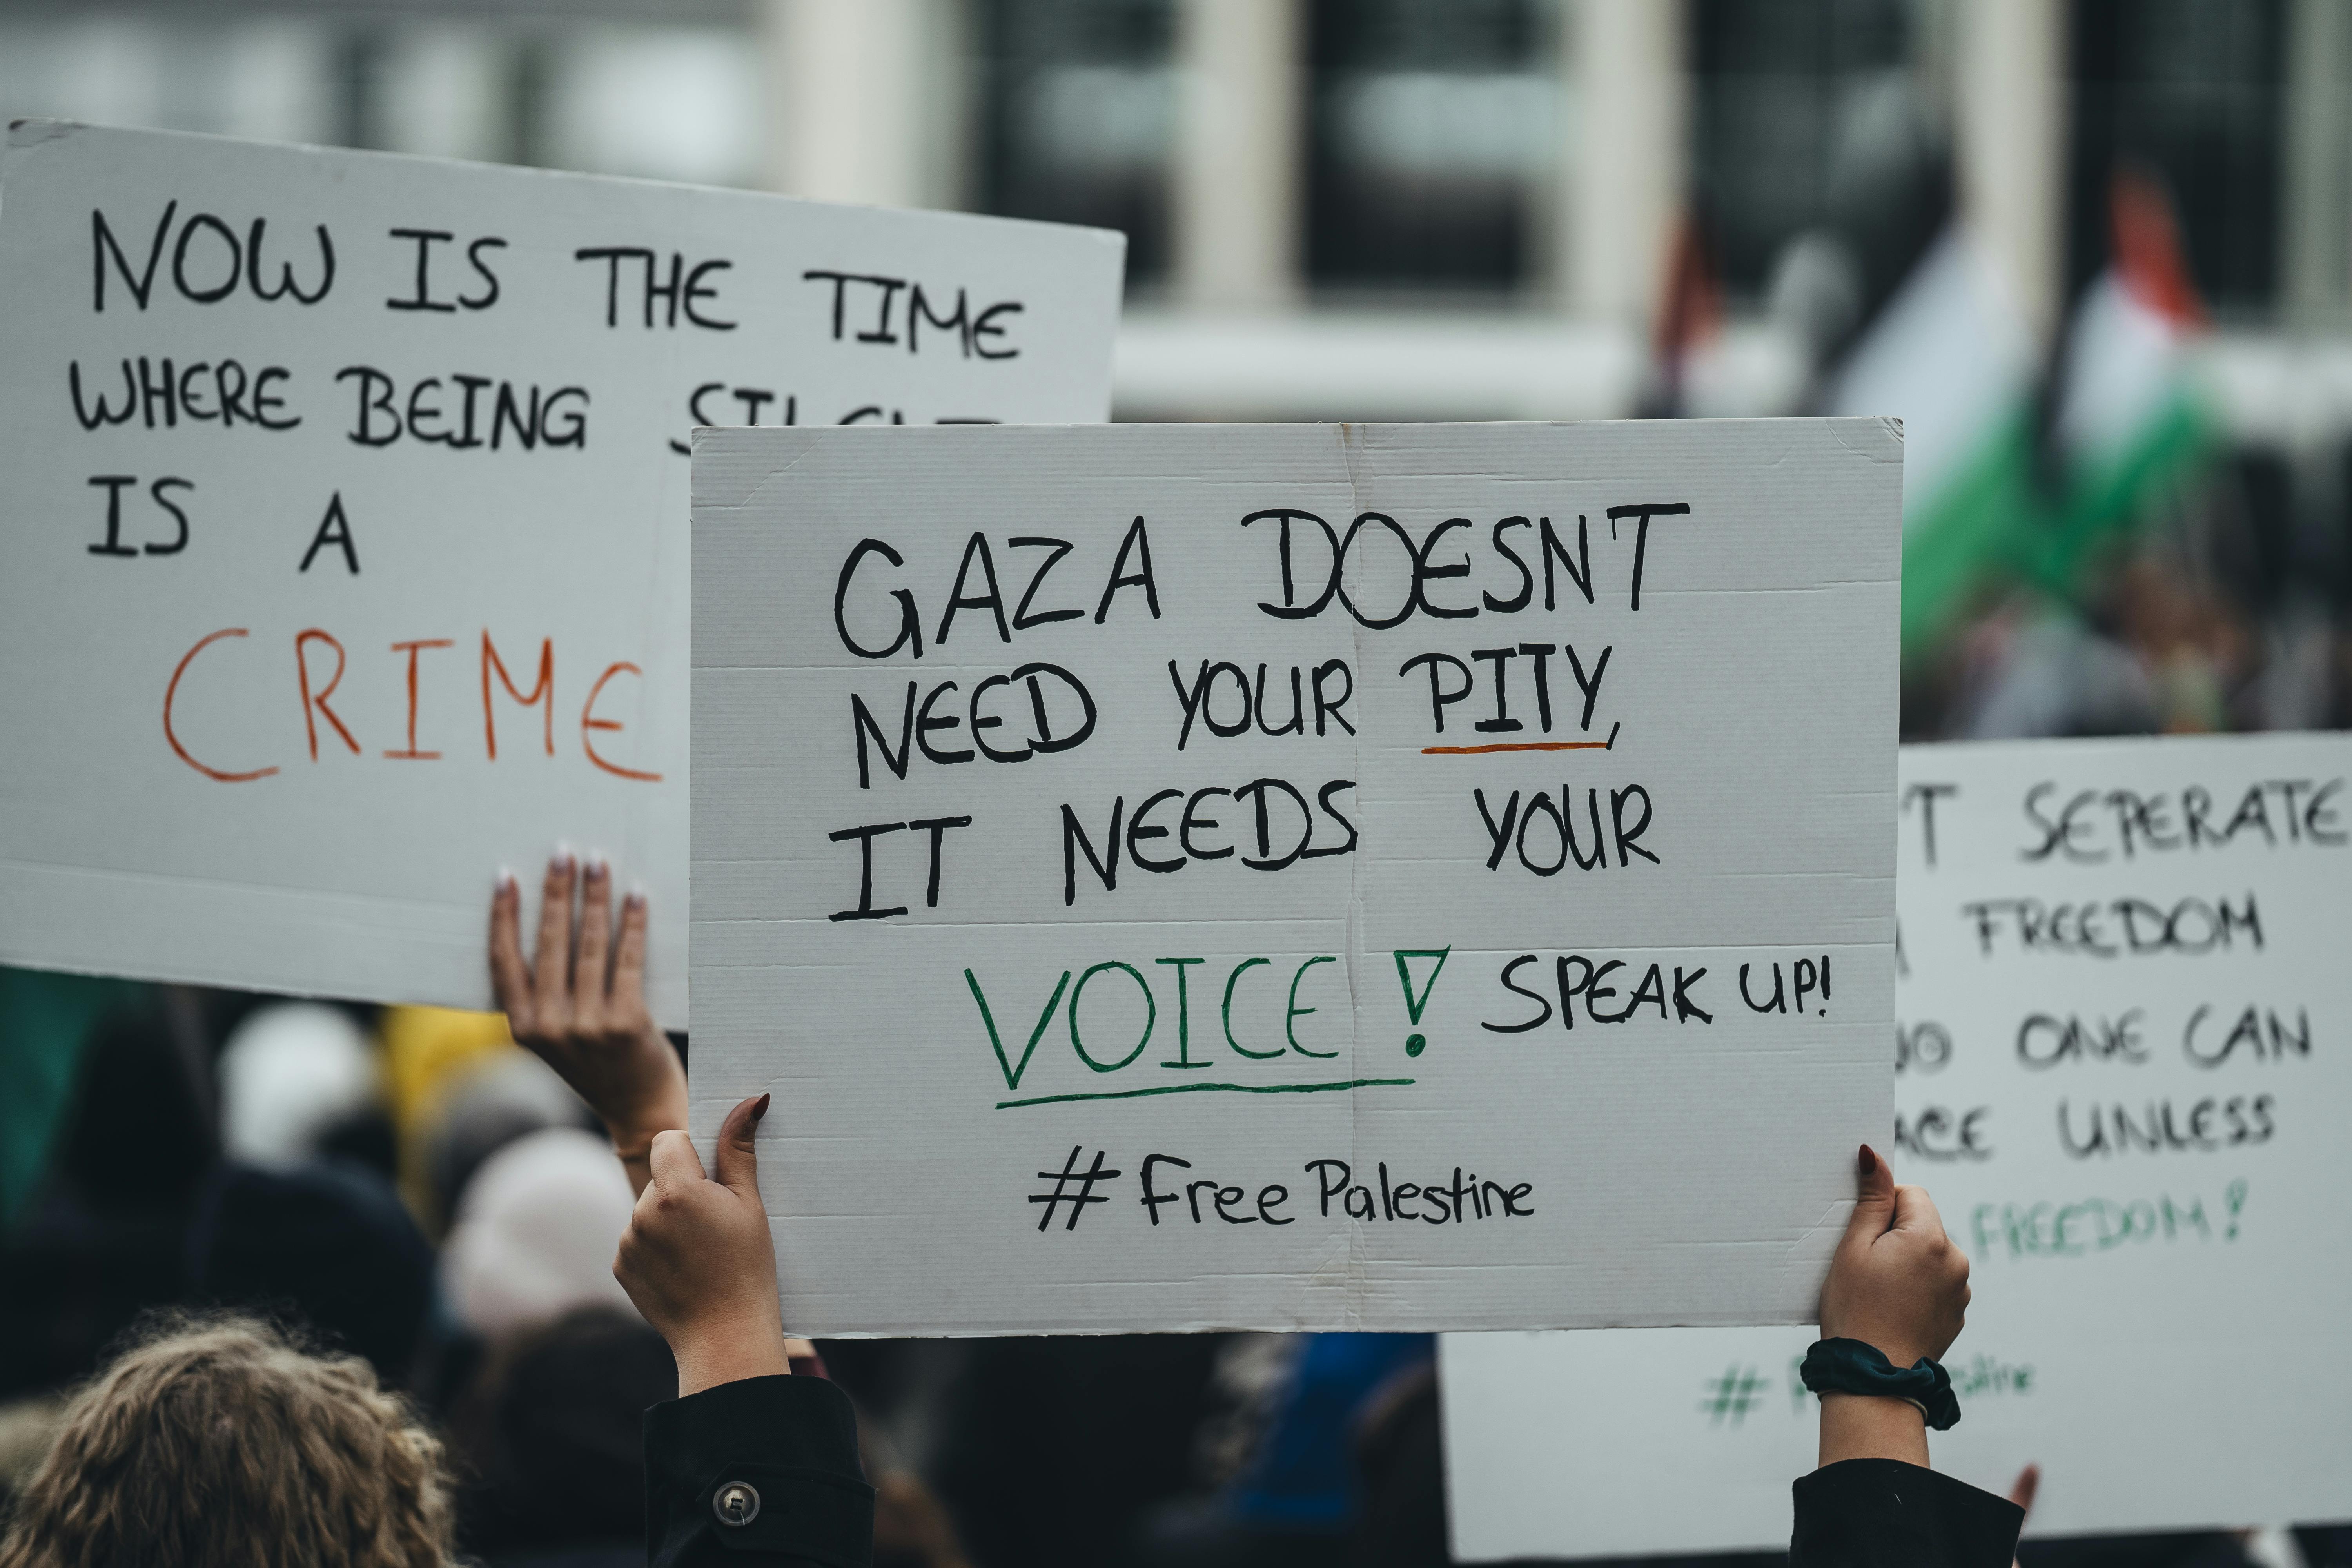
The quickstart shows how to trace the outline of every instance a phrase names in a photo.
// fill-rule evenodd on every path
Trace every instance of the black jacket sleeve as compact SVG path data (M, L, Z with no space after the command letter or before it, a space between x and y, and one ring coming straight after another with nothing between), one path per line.
M847 1396L825 1379L777 1375L727 1383L647 1410L644 1420L648 1562L656 1568L757 1568L772 1564L804 1568L869 1568L875 1494L859 1468L855 1414ZM740 1523L721 1515L720 1502L730 1503Z
M1814 1471L1793 1483L1794 1525L1789 1560L1791 1568L2010 1568L2025 1514L2018 1505L1929 1469L1895 1460L1869 1458L1843 1461Z

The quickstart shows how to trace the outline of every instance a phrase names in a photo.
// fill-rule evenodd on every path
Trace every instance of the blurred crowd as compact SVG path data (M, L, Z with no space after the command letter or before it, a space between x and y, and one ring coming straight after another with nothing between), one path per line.
M164 1307L247 1307L360 1355L436 1424L456 1464L461 1546L487 1562L640 1563L646 1548L641 1414L678 1387L670 1352L614 1280L613 1254L633 1207L629 1182L589 1110L492 1015L356 1007L0 971L9 1153L44 1152L6 1171L0 1260L0 1497L30 1473L68 1390L95 1373L144 1315ZM822 1347L832 1377L859 1402L865 1465L877 1487L877 1561L914 1565L1236 1562L1236 1540L1263 1533L1279 1557L1348 1562L1365 1466L1380 1475L1387 1549L1442 1561L1431 1343L1423 1336L1138 1336L961 1342L845 1342Z
M364 1360L437 1431L453 1464L460 1548L487 1563L618 1564L644 1560L646 1497L640 1415L678 1387L671 1352L614 1280L613 1254L631 1215L630 1183L586 1107L492 1015L356 1007L0 970L0 1119L7 1122L0 1198L0 1500L31 1474L69 1393L160 1308L242 1307ZM828 1342L818 1348L828 1375L856 1401L864 1467L877 1487L876 1561L912 1568L1444 1563L1447 1559L1434 1349L1427 1335L1229 1335ZM2335 1531L2029 1543L2026 1564L2272 1564L2287 1541L2308 1568L2352 1561L2352 1541Z

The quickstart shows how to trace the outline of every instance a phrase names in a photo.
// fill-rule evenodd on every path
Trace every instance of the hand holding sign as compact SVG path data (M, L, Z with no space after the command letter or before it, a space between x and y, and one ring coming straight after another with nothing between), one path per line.
M1968 1257L1949 1240L1934 1204L1924 1187L1895 1184L1886 1163L1866 1145L1859 1154L1860 1194L1822 1293L1821 1323L1823 1338L1853 1338L1876 1347L1897 1367L1908 1367L1920 1358L1939 1359L1959 1333L1970 1296Z
M1823 1287L1821 1311L1822 1339L1854 1339L1875 1347L1897 1368L1942 1356L1960 1331L1969 1296L1968 1258L1949 1239L1925 1188L1896 1185L1885 1162L1865 1144L1858 1154L1858 1199ZM1821 1397L1820 1463L1826 1465L1858 1458L1888 1458L1923 1466L1929 1463L1923 1413L1907 1400L1831 1393Z
M602 1119L636 1192L643 1193L650 1176L650 1148L658 1132L686 1126L686 1076L678 1058L646 1010L645 990L647 909L645 895L634 891L624 900L616 942L611 908L612 872L602 856L591 857L582 876L570 852L558 851L546 870L534 962L526 963L519 937L520 890L512 874L502 874L491 902L490 961L495 994L517 1040L548 1063ZM572 910L576 880L581 884L581 910L575 944Z
M717 1141L716 1180L709 1179L685 1132L666 1131L652 1142L650 1184L642 1191L614 1265L614 1272L641 1314L669 1343L678 1366L680 1398L721 1383L759 1376L789 1374L787 1343L781 1326L772 1244L758 1187L753 1132L771 1102L765 1094L738 1104L728 1115Z

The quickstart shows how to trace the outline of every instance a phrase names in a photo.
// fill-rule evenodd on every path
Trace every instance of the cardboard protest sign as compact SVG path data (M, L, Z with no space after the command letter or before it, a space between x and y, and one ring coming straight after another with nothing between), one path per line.
M2352 1002L2345 941L2352 927L2352 741L2339 735L1929 745L1903 751L1895 1124L1874 1140L1902 1180L1925 1184L1974 1268L1968 1325L1948 1358L1963 1420L1930 1441L1937 1468L1999 1492L2031 1461L2045 1472L2031 1528L2046 1534L2280 1523L2352 1515L2352 1354L2337 1321L2352 1273L2338 1206L2347 1173L2337 1130L2352 1109L2352 1059L2340 1048ZM1807 1328L1448 1337L1440 1361L1454 1552L1465 1560L1767 1548L1788 1542L1790 1480L1814 1466L1817 1414L1795 1371L1816 1331Z
M0 963L383 999L485 1005L484 908L496 868L534 871L558 838L603 850L651 893L653 1006L664 1023L685 1025L688 432L697 425L1103 419L1123 250L1117 235L953 216L867 210L608 179L23 121L0 154Z
M694 1130L704 1140L741 1096L774 1090L760 1166L796 1331L887 1333L1786 1321L1808 1310L1845 1203L1853 1143L1885 1122L1884 1033L1891 1015L1895 582L1900 433L1886 422L700 432L695 461ZM1739 1003L1740 976L1786 998L1769 1013Z

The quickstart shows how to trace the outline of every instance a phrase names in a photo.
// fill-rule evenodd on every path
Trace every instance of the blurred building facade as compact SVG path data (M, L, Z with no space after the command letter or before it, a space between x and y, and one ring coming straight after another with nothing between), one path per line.
M1119 418L1530 418L1805 413L1835 406L1845 366L1949 235L1963 234L2050 405L2061 402L2073 323L2116 266L2116 182L2126 174L2168 203L2200 325L2180 355L2217 426L2225 504L2199 510L2194 551L2237 561L2245 616L2345 622L2352 419L2352 0L125 0L97 5L0 0L0 110L765 188L825 199L959 208L1121 228L1131 243L1116 402ZM2265 721L2326 721L2352 686L2341 639L2295 663L2334 672L2263 710Z
M1838 322L1789 319L1799 300L1864 318L1934 229L1957 212L1998 260L2019 307L2045 338L2104 260L2105 179L2120 159L2152 165L2177 201L2194 279L2221 324L2221 348L2333 356L2352 330L2352 10L2340 0L151 0L151 4L0 5L0 110L769 189L838 200L955 207L1118 227L1130 236L1131 350L1121 362L1123 415L1588 416L1638 408L1681 226L1697 224L1728 322L1698 398L1706 413L1780 412L1800 395L1780 332L1837 332ZM1826 306L1807 280L1806 237L1858 206L1871 236ZM2352 408L2332 375L2291 401L2329 424ZM2284 413L2250 404L2235 412L2255 424Z

